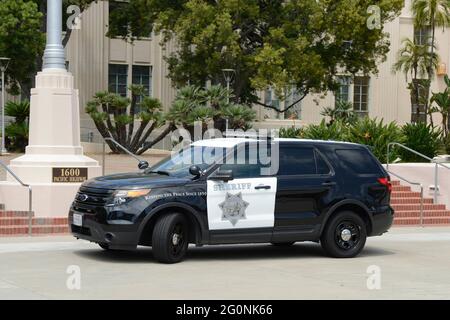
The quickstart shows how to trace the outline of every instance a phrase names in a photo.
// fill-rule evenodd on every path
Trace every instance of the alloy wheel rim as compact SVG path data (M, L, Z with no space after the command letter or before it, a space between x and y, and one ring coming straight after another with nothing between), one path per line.
M339 223L336 228L335 233L335 241L339 248L346 250L350 250L357 246L358 243L360 242L361 236L360 226L352 221L345 220Z
M186 239L184 231L184 228L182 224L179 223L175 225L171 234L170 241L171 251L173 256L178 256L182 253L185 243Z

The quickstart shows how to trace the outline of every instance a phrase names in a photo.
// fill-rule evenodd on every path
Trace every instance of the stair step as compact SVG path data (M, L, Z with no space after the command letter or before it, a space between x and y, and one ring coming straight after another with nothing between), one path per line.
M423 220L423 224L428 225L435 225L450 224L450 217L425 217ZM394 225L416 225L420 224L420 218L416 217L409 217L405 218L398 218L394 219Z
M32 221L32 225L63 225L63 226L68 224L68 219L66 218L33 218ZM0 217L0 226L24 225L28 225L28 217Z
M391 184L394 186L395 184L395 186L400 185L400 181L398 180L391 180Z
M421 198L419 197L412 197L410 198L391 198L391 204L420 204L421 200ZM433 199L429 198L424 198L424 204L433 204Z
M7 217L27 217L29 216L29 212L27 211L19 211L5 210L1 210L0 213L0 218ZM32 214L33 216L35 215L33 214Z
M421 204L418 203L414 204L393 204L391 205L394 210L397 211L419 210L420 210L420 205ZM446 210L446 208L445 204L430 204L428 203L423 205L423 209L426 210Z
M37 226L32 226L32 234L35 235L59 234L66 234L69 232L69 228L67 225L63 226L63 225L58 226L50 225L41 225ZM0 226L0 236L13 236L28 235L28 226Z
M391 194L391 199L394 198L405 198L420 197L420 192L406 191L393 191Z
M420 211L416 211L410 210L412 211L396 211L394 215L394 221L397 219L401 218L420 217ZM450 211L440 210L428 210L423 212L423 216L426 217L450 217Z
M393 191L411 191L411 187L402 185L393 185L392 188Z

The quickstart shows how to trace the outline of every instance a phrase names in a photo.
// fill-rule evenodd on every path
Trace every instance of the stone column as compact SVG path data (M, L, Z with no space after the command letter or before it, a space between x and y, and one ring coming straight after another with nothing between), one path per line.
M43 62L43 70L37 74L35 88L31 89L30 110L29 141L25 155L12 160L9 167L20 178L26 183L31 184L33 191L33 210L36 216L65 216L81 183L68 183L54 182L53 175L53 168L87 168L89 178L101 175L101 168L97 161L83 155L83 149L80 142L80 121L78 91L74 87L73 75L65 69L65 53L62 44L62 0L47 0L47 40ZM0 183L0 202L5 204L7 210L26 210L27 189L19 185L11 175L7 175L7 181Z

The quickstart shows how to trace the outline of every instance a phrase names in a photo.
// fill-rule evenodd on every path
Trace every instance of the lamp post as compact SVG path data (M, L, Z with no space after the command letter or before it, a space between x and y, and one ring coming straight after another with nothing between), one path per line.
M1 120L2 132L1 147L0 154L4 154L8 152L7 151L5 147L5 87L6 89L5 80L5 73L8 67L10 60L10 58L2 57L0 57L0 62L2 90L2 94L1 115Z
M43 58L43 69L66 69L65 64L65 55L64 48L62 44L62 0L47 0L47 26L46 45Z

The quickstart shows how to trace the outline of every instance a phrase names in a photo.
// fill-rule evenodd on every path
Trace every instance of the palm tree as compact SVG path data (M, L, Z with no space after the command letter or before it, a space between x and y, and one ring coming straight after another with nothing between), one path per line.
M412 81L408 85L411 95L411 110L416 110L415 117L418 121L420 113L419 104L421 100L420 89L427 86L427 82L422 78L427 75L428 66L428 62L432 61L433 66L437 67L438 61L437 54L429 49L431 45L427 44L423 45L416 44L409 37L402 40L403 47L398 52L397 62L393 66L393 71L396 72L400 71L404 73L407 82L410 75ZM414 116L411 121L415 122Z
M442 27L443 29L447 26L450 26L450 0L413 0L412 7L414 18L414 23L416 27L431 27L431 39L430 48L431 54L428 58L427 72L429 84L431 81L435 67L433 59L434 59L434 51L436 46L435 41L435 33L436 27ZM426 98L427 103L425 106L425 112L427 112L428 104L428 99L430 90L430 86L427 87Z
M322 110L321 115L330 117L329 125L336 121L340 121L344 123L352 123L357 120L357 116L354 110L353 104L347 101L337 100L334 108L332 107L327 107Z
M450 79L446 74L445 78L445 82L448 87L442 92L437 93L433 93L431 98L430 103L434 103L437 105L430 108L430 112L437 112L441 113L442 117L442 125L445 139L449 133L449 128L450 106Z

